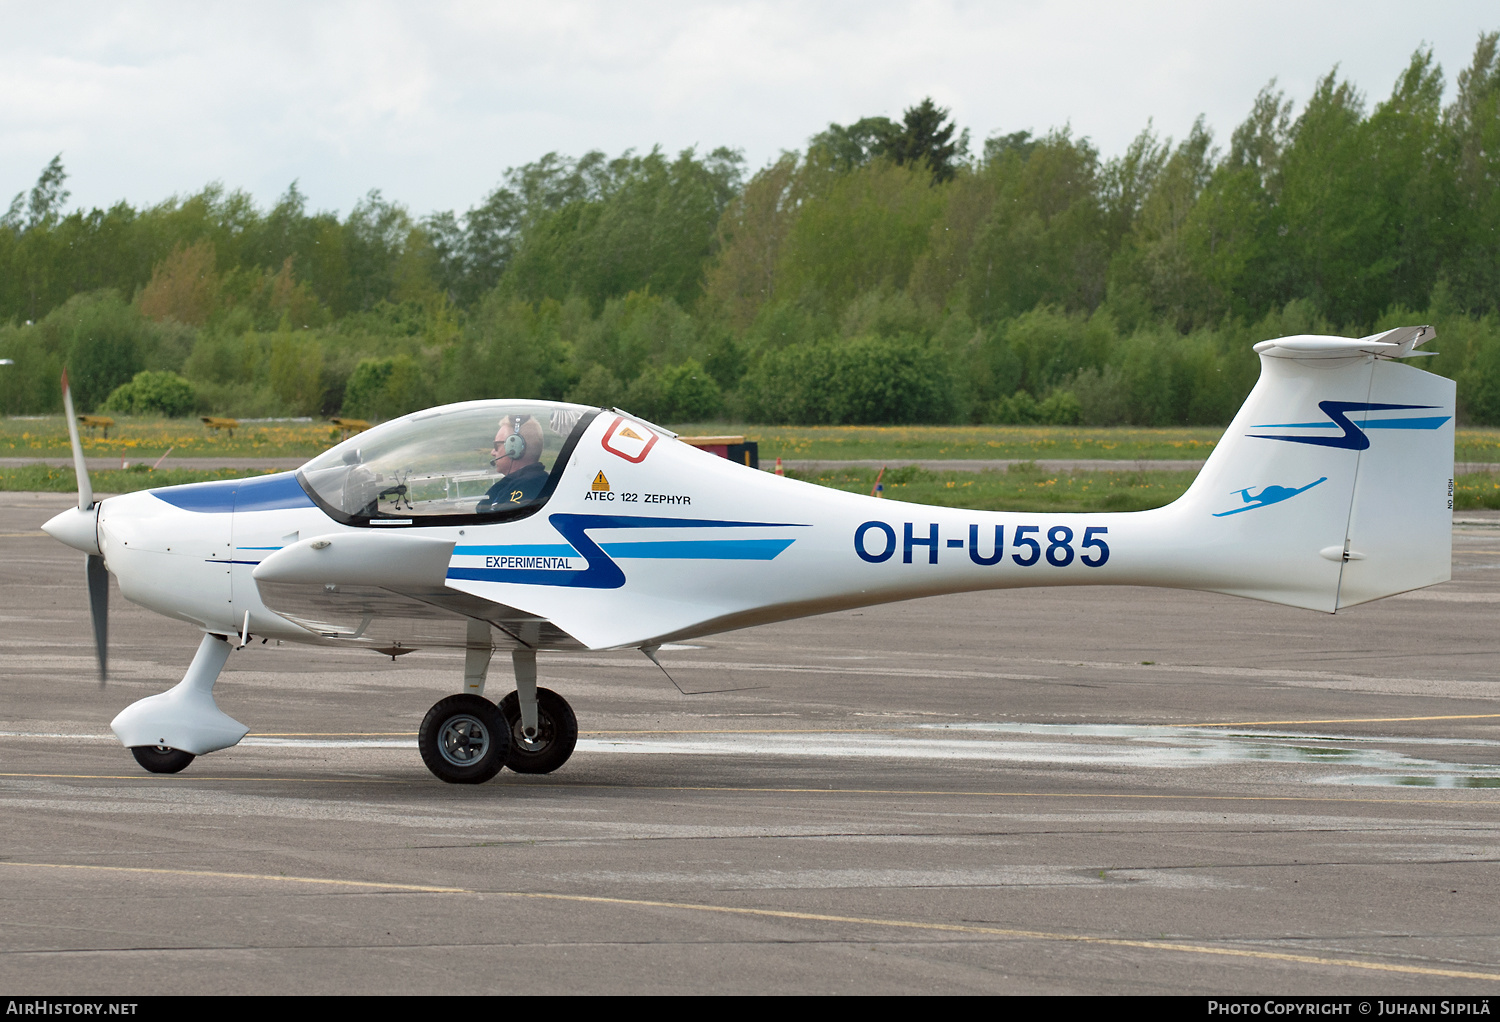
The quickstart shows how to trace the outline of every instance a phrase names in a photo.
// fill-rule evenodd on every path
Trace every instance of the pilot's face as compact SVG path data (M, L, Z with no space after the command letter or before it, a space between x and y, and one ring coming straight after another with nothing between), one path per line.
M505 440L513 434L511 420L507 417L501 423L494 438L492 450L492 462L498 474L507 475L514 469L514 460L505 452Z

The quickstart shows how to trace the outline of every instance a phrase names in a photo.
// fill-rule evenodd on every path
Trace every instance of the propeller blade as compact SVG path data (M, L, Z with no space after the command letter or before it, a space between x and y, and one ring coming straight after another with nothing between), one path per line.
M78 432L77 421L69 387L66 368L62 374L62 392L65 414L67 420L78 488L78 506L80 510L89 510L94 504L92 488L85 461Z
M108 573L102 556L88 555L86 559L86 573L92 624L99 667L100 687L104 687L107 677L108 617Z

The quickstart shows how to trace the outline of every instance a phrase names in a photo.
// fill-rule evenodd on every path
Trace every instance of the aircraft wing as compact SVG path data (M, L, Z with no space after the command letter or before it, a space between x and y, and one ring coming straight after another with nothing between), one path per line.
M325 640L371 648L394 655L421 647L465 648L467 620L485 620L497 629L501 646L507 636L516 647L583 650L584 644L546 618L446 587L444 578L454 543L422 537L381 534L342 533L298 542L266 558L252 572L264 606Z

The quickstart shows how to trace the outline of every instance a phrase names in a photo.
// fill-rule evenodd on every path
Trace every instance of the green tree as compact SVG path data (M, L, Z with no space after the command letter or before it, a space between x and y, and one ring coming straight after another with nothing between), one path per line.
M955 410L955 384L944 358L932 348L915 342L880 338L858 338L837 345L830 343L799 345L765 353L747 374L742 390L747 415L754 421L809 424L952 422Z
M131 381L118 387L111 393L104 406L106 410L129 415L163 415L169 417L182 417L193 410L196 398L192 385L176 373L143 371L134 376Z
M1463 309L1473 312L1500 311L1500 32L1481 34L1470 66L1458 74L1456 99L1444 113L1444 123L1456 152L1454 180L1457 207L1452 255L1443 261L1443 272L1450 283L1452 299Z
M617 376L601 365L594 363L586 367L575 384L566 392L565 401L608 408L620 405L624 399L625 388Z
M827 129L813 136L809 141L809 154L844 173L868 165L872 160L885 155L888 144L902 130L896 123L883 116L865 117L846 126L831 122Z
M378 189L372 191L354 207L342 230L344 256L348 267L347 286L336 308L340 311L369 310L382 302L421 301L436 293L433 271L435 258L422 228L415 223L404 206L386 200Z
M561 301L576 294L598 310L608 299L647 289L689 306L701 293L704 269L716 246L718 221L738 188L741 160L739 153L720 148L701 161L692 150L685 150L671 162L657 149L644 156L623 155L589 178L584 196L570 199L526 223L499 286L510 295L530 301L548 298Z
M346 415L376 419L388 419L419 409L428 403L425 382L419 365L410 355L400 354L386 358L365 358L359 362L350 378L344 393L343 410Z
M813 179L781 250L776 276L778 293L790 298L815 297L837 311L859 294L874 290L905 289L915 264L928 245L931 228L944 209L945 191L930 187L928 171L881 160L845 174L815 164L803 170Z
M899 165L926 166L935 183L951 180L967 151L969 134L965 130L955 138L956 126L948 120L949 110L937 107L930 97L904 111L902 123L898 124L883 116L865 117L847 126L833 123L809 140L809 153L843 173L863 167L878 159L887 159Z
M1284 255L1285 212L1279 205L1282 157L1290 143L1292 103L1276 90L1274 80L1258 93L1249 116L1232 134L1229 152L1213 170L1178 237L1189 250L1193 275L1215 313L1241 317L1260 315L1271 305L1285 303L1290 270ZM1160 310L1153 297L1141 287L1135 291L1143 316ZM1129 284L1127 267L1121 266L1120 284Z
M800 205L805 183L797 154L786 154L753 176L740 194L727 207L717 226L716 256L706 271L705 292L708 307L738 330L744 330L752 324L763 306L778 299L777 270L784 246Z
M1091 316L1081 312L1069 313L1054 307L1041 306L1007 322L1003 331L1003 343L1008 350L1003 357L1013 366L1013 389L1026 391L1040 399L1084 369L1103 369L1119 340L1113 322L1107 313L1101 312Z
M1104 298L1108 257L1106 220L1100 194L1098 154L1086 140L1074 140L1066 130L1047 135L1024 157L1015 149L982 170L982 186L994 194L990 203L973 202L967 207L985 218L959 232L972 238L963 280L968 314L977 322L993 322L1046 303L1070 309L1094 309Z
M682 363L668 367L661 372L661 383L664 405L662 413L668 422L682 422L701 421L719 416L723 408L723 397L717 382L695 359L689 359Z
M605 366L622 380L633 380L648 366L659 368L680 362L698 352L699 324L672 299L643 290L607 300L598 317L580 326L574 340L574 360L580 364L596 363Z
M1117 305L1138 306L1182 329L1215 318L1222 305L1202 275L1198 236L1189 229L1201 194L1210 180L1216 161L1211 134L1199 118L1188 135L1151 173L1149 184L1110 267L1110 297ZM1140 157L1143 163L1157 163L1154 152ZM1115 211L1116 222L1124 217Z
M320 410L323 397L323 358L322 347L315 339L299 337L291 331L289 318L272 339L268 369L270 387L277 398L287 409L298 415L315 415Z
M665 423L693 422L716 418L723 410L723 396L718 384L696 360L690 359L680 364L663 368L647 366L625 389L622 407L649 419Z
M1387 100L1378 105L1365 126L1368 139L1367 156L1375 165L1376 194L1373 198L1387 211L1382 236L1391 251L1380 253L1379 267L1390 266L1384 279L1371 281L1370 294L1358 319L1371 324L1381 311L1395 304L1415 308L1426 305L1446 254L1463 243L1455 228L1460 214L1450 143L1442 123L1443 74L1428 49L1415 52Z
M110 393L142 369L142 354L146 331L144 322L136 310L125 303L112 290L76 296L70 299L46 327L60 331L75 405L81 411L90 411L101 406Z
M0 218L0 226L22 233L54 225L60 218L61 211L70 194L63 186L67 177L59 152L43 170L29 194L22 192L15 196L6 214Z
M926 165L935 183L951 180L968 147L968 131L964 131L955 139L956 126L948 119L949 110L936 107L930 96L917 105L906 110L899 130L887 137L879 153L900 165Z
M1352 85L1331 73L1321 80L1293 127L1291 142L1282 157L1279 201L1287 231L1278 247L1288 271L1289 297L1304 296L1337 321L1352 322L1372 318L1385 280L1395 263L1394 238L1387 229L1389 212L1378 193L1376 169L1367 152L1368 133L1361 130L1364 119L1363 98Z
M565 309L556 301L545 301L535 305L510 298L493 291L469 320L460 338L443 352L442 382L444 399L452 401L488 398L562 399L576 379L570 344L562 337L566 326Z
M216 268L217 258L212 242L205 239L193 245L176 247L171 254L154 268L151 279L142 292L138 304L143 315L152 320L172 319L187 325L203 326L218 309L221 286L221 279Z

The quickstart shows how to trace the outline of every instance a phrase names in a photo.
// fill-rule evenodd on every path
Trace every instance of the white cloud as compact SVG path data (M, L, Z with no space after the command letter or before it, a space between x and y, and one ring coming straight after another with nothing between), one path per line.
M76 204L149 203L218 180L270 202L296 177L316 207L346 209L374 186L418 211L469 207L498 182L504 169L552 151L738 146L756 167L832 122L876 113L894 116L929 94L980 140L989 133L1070 125L1115 154L1153 117L1159 131L1180 137L1201 112L1222 140L1247 111L1256 91L1272 77L1300 100L1335 63L1375 101L1384 96L1416 46L1431 43L1452 82L1481 31L1500 27L1492 5L1458 0L1433 7L1391 2L1201 4L1167 0L1134 3L917 1L904 3L599 3L575 1L545 4L468 3L186 4L0 4L7 29L0 48L0 201L29 184L54 152L63 152Z

